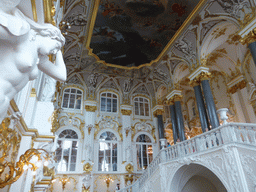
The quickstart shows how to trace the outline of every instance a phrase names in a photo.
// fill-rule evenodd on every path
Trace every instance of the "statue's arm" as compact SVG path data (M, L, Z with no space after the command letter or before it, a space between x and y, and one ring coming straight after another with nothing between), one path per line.
M59 50L56 55L56 61L54 65L51 61L50 62L48 56L41 56L40 59L38 66L38 67L41 71L45 73L51 77L57 80L62 82L66 81L67 76L66 72L66 68L61 51Z

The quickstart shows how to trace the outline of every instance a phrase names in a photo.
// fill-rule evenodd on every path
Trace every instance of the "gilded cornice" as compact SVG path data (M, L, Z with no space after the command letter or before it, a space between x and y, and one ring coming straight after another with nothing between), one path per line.
M248 45L256 41L256 28L253 29L246 35L242 38L241 37L240 41L243 45L246 44Z
M173 100L174 102L181 101L182 101L183 96L181 95L174 95Z
M97 106L85 105L85 110L89 112L95 112L97 110Z
M153 116L156 117L159 115L163 115L163 109L158 109L153 112Z
M132 110L122 109L121 110L122 115L126 115L130 116L132 114Z
M233 94L237 92L239 89L244 89L242 88L246 87L246 82L247 81L243 80L239 82L228 89L228 92Z
M209 72L203 72L199 74L197 78L200 80L198 81L209 80L211 77L211 73Z

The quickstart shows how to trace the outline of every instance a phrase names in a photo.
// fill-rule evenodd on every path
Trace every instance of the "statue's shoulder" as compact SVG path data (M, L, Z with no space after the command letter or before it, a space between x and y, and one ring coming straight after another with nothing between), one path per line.
M23 35L29 32L30 28L30 26L28 22L26 21L25 17L21 11L19 9L15 8L13 11L13 15L9 14L6 13L1 10L0 11L0 26L2 26L8 30L12 35L19 36Z

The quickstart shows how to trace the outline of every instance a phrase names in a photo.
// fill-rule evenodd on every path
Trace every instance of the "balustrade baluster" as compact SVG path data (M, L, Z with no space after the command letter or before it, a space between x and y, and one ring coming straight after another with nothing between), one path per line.
M217 146L216 137L216 132L212 132L214 133L211 133L212 147L216 147Z
M255 139L256 133L256 129L253 127L251 127L251 132L252 144L256 144L256 137Z

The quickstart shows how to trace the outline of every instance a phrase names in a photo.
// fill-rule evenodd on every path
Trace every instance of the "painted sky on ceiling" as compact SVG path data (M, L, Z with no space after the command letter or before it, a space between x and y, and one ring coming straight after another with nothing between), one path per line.
M101 0L99 6L91 40L90 47L99 58L107 63L125 66L138 66L142 64L149 63L153 60L155 60L162 51L185 20L199 2L199 0L118 0Z

